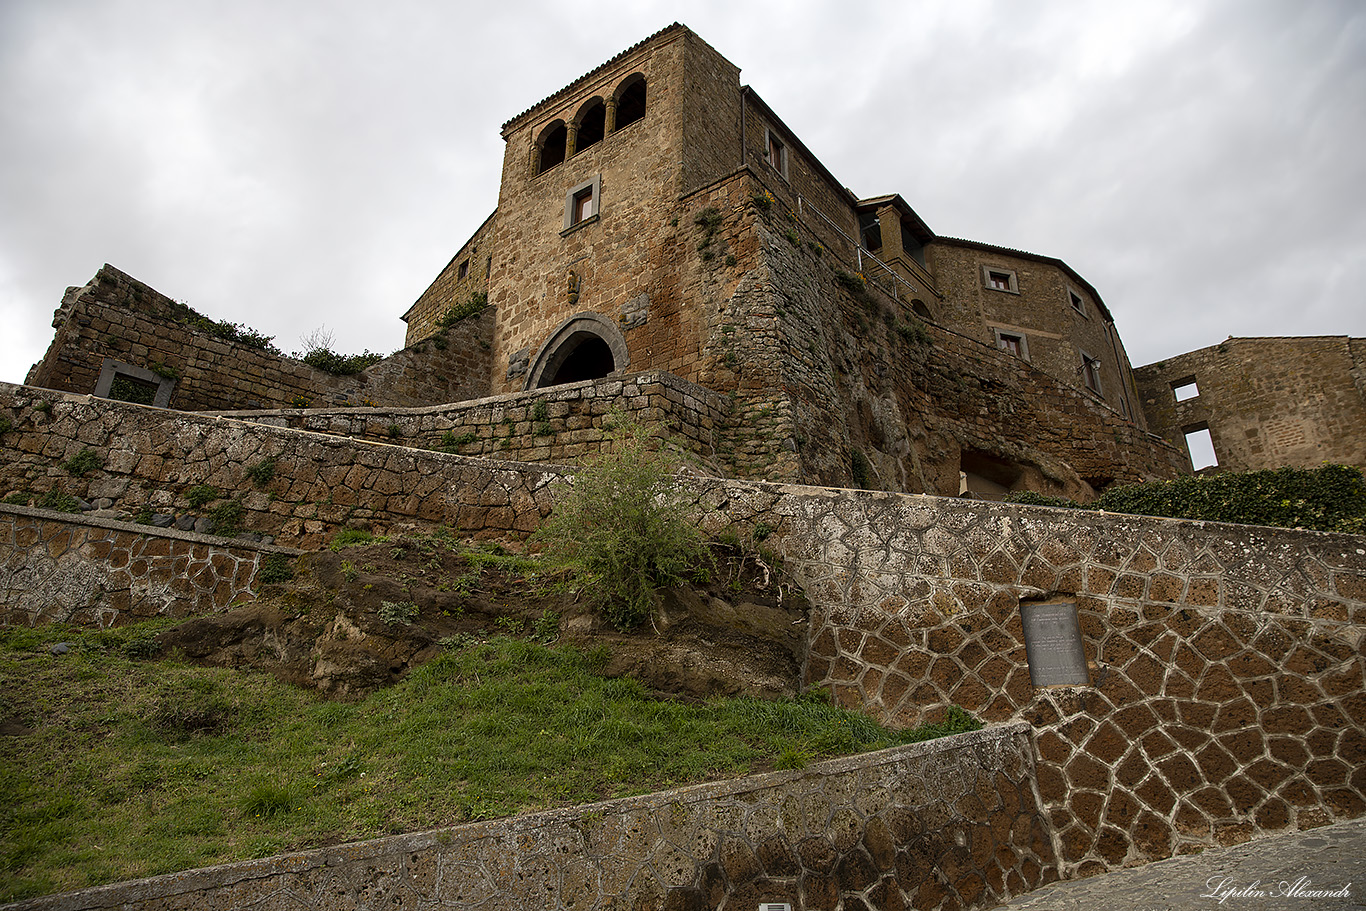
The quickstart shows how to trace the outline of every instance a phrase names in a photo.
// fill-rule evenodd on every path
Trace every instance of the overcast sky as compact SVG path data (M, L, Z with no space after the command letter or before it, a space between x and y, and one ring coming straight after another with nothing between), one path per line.
M19 382L50 343L50 318L67 286L85 284L105 261L212 317L251 325L291 352L310 331L326 325L340 351L395 350L404 342L401 316L497 203L502 122L665 25L681 20L719 50L837 177L861 197L900 192L935 232L1061 257L1100 290L1136 365L1238 336L1366 333L1366 4L1358 0L1055 2L943 0L851 4L784 2L467 2L0 0L0 380Z

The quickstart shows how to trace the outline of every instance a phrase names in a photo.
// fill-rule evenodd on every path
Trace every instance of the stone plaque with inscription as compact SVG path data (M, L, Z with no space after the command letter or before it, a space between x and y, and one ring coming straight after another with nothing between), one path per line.
M1037 686L1086 685L1090 682L1084 646L1074 601L1020 605L1027 657L1032 685Z

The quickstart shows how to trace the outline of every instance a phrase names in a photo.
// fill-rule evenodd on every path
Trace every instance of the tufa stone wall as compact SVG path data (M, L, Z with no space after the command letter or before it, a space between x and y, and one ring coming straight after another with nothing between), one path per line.
M955 703L990 720L1027 720L1037 731L1040 789L1056 834L1065 876L1083 875L1238 841L1289 827L1306 828L1366 812L1366 537L889 495L715 481L700 497L703 514L717 521L768 526L813 605L805 679L889 723L906 726ZM1075 602L1089 666L1090 686L1034 687L1029 676L1020 605L1059 600Z
M611 425L617 414L659 426L695 465L717 474L718 441L730 423L728 399L660 370L600 381L589 381L421 409L317 409L258 412L223 412L221 416L251 422L433 450L525 462L574 462L599 453L611 441Z
M0 504L0 625L27 626L57 622L86 626L106 627L159 615L186 617L225 611L232 602L255 599L258 572L269 555L292 557L299 551L95 518L75 518L38 510Z
M998 331L1023 337L1021 356L1058 381L1104 402L1142 430L1147 430L1129 362L1110 313L1093 288L1059 260L968 241L940 238L926 247L926 258L945 297L941 321L967 336L996 348ZM1099 391L1088 389L1081 369L1083 353L1099 362ZM1005 271L1014 278L1014 286L1002 291L990 286L985 279L986 269ZM1073 304L1073 295L1080 301L1080 307Z
M93 502L107 500L114 511L191 514L187 491L208 484L241 505L243 529L286 546L316 549L341 527L363 527L380 534L410 526L433 528L443 524L464 533L494 535L531 532L550 508L549 483L560 476L557 469L504 463L255 424L192 413L169 414L140 406L0 384L0 415L8 416L14 428L0 436L6 458L0 461L0 499L18 492L46 493L53 490ZM97 453L102 466L78 477L62 466L87 447ZM248 472L270 464L269 479L258 486Z
M1366 635L1366 537L692 477L699 516L711 532L766 528L813 605L805 679L886 720L905 725L955 702L992 720L1028 720L1038 730L1039 780L1065 872L1072 876L1237 841L1256 834L1366 814ZM199 415L167 416L155 410L4 386L0 412L12 418L0 471L0 492L61 488L89 499L179 503L187 485L206 483L237 492L250 528L311 549L344 524L387 529L444 524L465 532L513 534L531 531L550 508L555 469L449 455ZM1089 666L1089 686L1034 688L1022 638L1021 605L1043 600L1075 602ZM77 479L60 466L86 446L99 452L105 466ZM247 471L269 457L276 473L262 489L247 483Z
M1366 340L1337 336L1293 338L1232 338L1213 346L1138 368L1136 376L1150 426L1189 458L1184 434L1207 427L1220 467L1239 471L1291 466L1310 468L1329 462L1366 468ZM1175 388L1194 382L1198 395L1177 402Z
M53 319L57 332L45 358L29 372L27 384L83 394L97 392L103 371L122 365L121 372L155 383L165 380L168 397L156 404L187 411L376 403L411 405L450 400L486 391L492 315L487 312L470 318L426 345L406 349L354 376L335 376L268 350L224 339L182 320L186 307L106 264L85 287L69 289Z
M987 908L1057 878L1056 862L1034 792L1030 743L1025 725L1012 725L821 763L799 772L783 772L694 786L655 794L174 874L7 905L13 911L228 909L255 907L303 911L464 908L485 911L647 909L689 911L717 908L752 909L773 901L812 911Z

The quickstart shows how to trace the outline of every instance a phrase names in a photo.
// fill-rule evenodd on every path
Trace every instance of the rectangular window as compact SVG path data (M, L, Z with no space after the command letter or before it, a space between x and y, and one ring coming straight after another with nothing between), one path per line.
M594 201L591 189L582 191L574 196L573 202L571 223L576 224L584 220L594 214L593 207Z
M458 273L457 280L463 280L468 275L469 265L469 259L461 262L458 267Z
M1016 273L1012 270L983 266L983 279L985 287L994 290L1012 293L1019 293Z
M1174 381L1171 385L1173 391L1174 397L1177 402L1185 401L1199 396L1199 391L1194 375L1181 380Z
M1182 428L1192 468L1197 471L1203 468L1218 466L1218 460L1213 446L1211 433L1207 424L1202 423Z
M997 347L1008 352L1012 355L1023 360L1029 361L1027 337L1024 333L1012 332L999 329L993 329Z
M775 168L782 176L787 177L787 163L786 148L779 138L770 130L766 130L765 145L765 157L771 166Z
M1084 316L1086 315L1086 309L1084 299L1078 293L1071 289L1068 289L1068 295L1070 304L1075 311Z
M1103 395L1100 374L1101 367L1099 359L1093 357L1084 352L1081 352L1082 364L1080 371L1086 388L1098 395Z
M600 211L600 174L591 179L572 188L565 195L564 232L596 219Z

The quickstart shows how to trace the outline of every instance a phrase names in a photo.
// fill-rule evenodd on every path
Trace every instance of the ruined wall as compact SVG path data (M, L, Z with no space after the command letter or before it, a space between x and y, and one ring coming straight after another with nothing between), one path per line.
M299 552L289 549L95 518L70 519L39 510L0 504L0 625L27 626L56 622L104 627L159 615L182 617L220 612L239 600L253 600L259 587L257 576L269 556L292 557Z
M412 405L454 400L486 389L488 341L477 343L492 331L492 314L481 314L449 331L446 345L403 350L359 375L338 377L265 349L218 337L193 321L198 316L173 300L106 264L85 287L69 289L53 321L58 330L44 359L29 372L27 384L85 394L96 392L104 369L113 362L129 366L152 382L168 381L169 398L156 404L187 411L374 402Z
M1219 466L1236 471L1284 467L1319 467L1324 461L1366 467L1366 340L1341 336L1295 338L1237 338L1139 368L1135 374L1150 426L1185 454L1185 432L1208 428ZM1178 402L1173 388L1194 381L1199 395Z
M303 911L463 908L515 911L532 908L595 909L654 909L755 908L783 901L798 909L984 909L1058 878L1054 856L1034 795L1029 739L1024 725L1012 725L817 764L799 772L779 772L572 808L556 810L112 885L5 906L16 911L69 911L104 908L143 911L191 907L206 911L262 906Z
M456 253L424 292L402 317L407 326L404 344L410 347L439 333L441 319L453 307L465 303L478 294L486 294L494 256L493 239L495 235L497 211L494 211ZM487 382L487 371L483 377L486 386Z
M1092 289L1055 261L973 242L939 239L926 247L927 261L944 296L941 324L991 346L997 346L996 330L1025 337L1022 356L1060 382L1095 395L1141 429L1146 429L1128 358L1110 316ZM1087 389L1080 368L1082 351L1100 363L1098 394ZM990 286L985 277L985 269L1006 273L1014 280L1005 291ZM1073 294L1081 301L1079 309L1073 302Z
M1037 730L1040 787L1068 877L1246 840L1254 835L1366 815L1366 537L903 496L718 482L699 501L726 514L710 521L769 526L813 604L806 678L891 724L913 724L954 703L993 720L1028 720ZM1020 605L1046 600L1076 602L1091 685L1041 688L1031 685Z
M489 378L492 359L492 339L496 318L495 308L487 307L443 329L435 329L421 340L368 367L359 377L363 394L359 399L353 394L349 400L352 404L379 404L400 405L406 402L421 405L463 401L488 396L490 387ZM319 400L316 404L326 406L327 402Z

